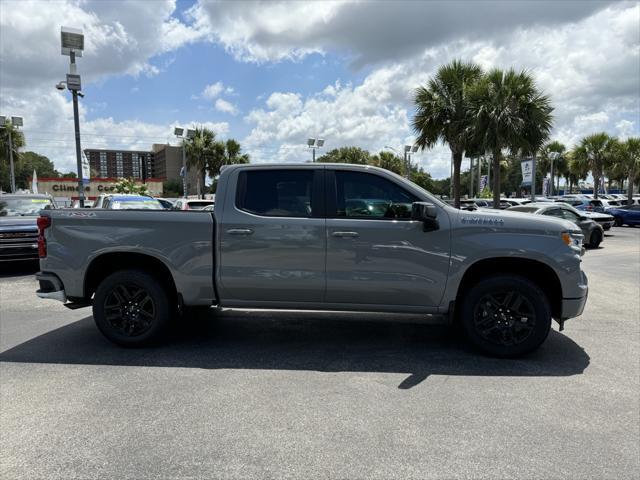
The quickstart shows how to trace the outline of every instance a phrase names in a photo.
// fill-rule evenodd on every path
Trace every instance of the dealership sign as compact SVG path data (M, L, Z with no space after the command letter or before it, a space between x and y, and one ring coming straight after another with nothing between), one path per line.
M523 178L521 186L530 186L532 183L532 178L533 158L528 158L521 161L522 176Z
M76 183L76 185L66 184L55 184L50 187L55 192L78 192L78 187ZM109 192L115 190L115 185L109 185L97 184L99 185L94 185L98 192ZM90 190L90 186L85 186L84 188L85 192Z

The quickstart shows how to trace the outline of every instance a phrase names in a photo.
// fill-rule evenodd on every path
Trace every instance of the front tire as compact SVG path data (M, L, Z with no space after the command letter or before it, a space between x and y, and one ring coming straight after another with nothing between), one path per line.
M623 225L623 223L622 218L618 217L615 217L614 224L617 227L622 227Z
M591 233L589 246L594 249L598 247L602 241L602 232L599 231L601 230L595 230Z
M474 347L487 355L499 357L518 357L534 351L544 342L550 331L552 317L550 304L544 292L534 283L523 277L505 274L486 278L471 287L461 300L462 304L458 319L467 338Z
M156 278L146 272L138 270L122 270L114 273L105 278L99 285L96 291L93 303L93 314L95 323L103 335L112 342L125 347L135 347L149 345L159 340L166 331L170 321L171 310L166 290Z

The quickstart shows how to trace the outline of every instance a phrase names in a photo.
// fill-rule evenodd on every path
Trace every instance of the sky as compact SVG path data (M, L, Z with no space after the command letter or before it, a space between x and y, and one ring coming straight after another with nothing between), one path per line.
M487 70L496 67L530 71L540 89L552 98L555 119L552 137L571 147L583 136L601 131L623 138L640 135L640 3L595 1L330 1L284 2L273 1L145 0L137 1L89 0L0 0L0 114L23 116L27 149L49 156L59 171L75 170L75 154L71 92L55 90L55 84L66 77L69 58L60 54L60 26L81 28L85 35L85 52L77 61L85 96L80 101L82 147L149 150L152 143L176 143L173 126L212 128L220 139L236 138L254 162L305 162L312 157L305 140L310 137L325 138L325 146L318 153L342 146L356 146L375 152L412 143L413 91L433 76L439 66L454 59L474 61ZM450 152L445 144L415 155L413 159L437 179L449 176Z

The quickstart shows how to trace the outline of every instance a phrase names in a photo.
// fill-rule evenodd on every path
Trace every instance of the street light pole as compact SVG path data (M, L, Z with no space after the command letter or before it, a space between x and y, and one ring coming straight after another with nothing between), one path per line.
M84 202L85 198L84 193L83 175L82 166L82 157L80 135L78 101L78 93L76 90L72 90L73 107L74 119L75 141L76 154L78 178L78 187L80 208L84 208ZM74 55L72 54L72 59L74 59Z
M69 72L66 77L66 82L61 82L55 87L63 91L65 83L66 88L72 92L72 98L74 118L74 125L78 186L78 193L80 208L84 207L84 185L83 178L82 155L80 136L78 100L78 95L83 96L79 91L81 90L81 77L77 74L76 63L76 56L81 56L84 49L84 36L81 30L72 28L61 27L61 54L70 56L70 61Z
M13 155L12 137L11 133L11 129L8 129L9 152L10 164L10 183L11 193L15 193L15 175Z

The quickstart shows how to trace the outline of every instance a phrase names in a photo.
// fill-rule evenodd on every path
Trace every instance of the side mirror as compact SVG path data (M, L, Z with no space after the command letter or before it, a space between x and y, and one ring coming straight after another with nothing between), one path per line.
M579 221L583 221L588 220L588 217L584 216L580 216L579 219Z
M423 229L425 232L432 231L439 229L439 224L437 220L437 208L433 204L426 202L414 202L412 205L411 219L414 220L423 222Z

